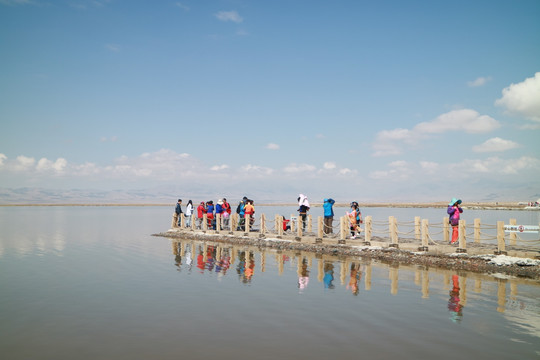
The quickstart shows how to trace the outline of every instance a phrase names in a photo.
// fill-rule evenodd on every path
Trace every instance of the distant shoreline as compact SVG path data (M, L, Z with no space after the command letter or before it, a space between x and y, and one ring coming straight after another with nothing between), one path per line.
M0 204L0 207L173 207L176 203L85 203L46 203L40 204L23 203L19 204ZM464 202L461 206L465 209L471 209L510 210L531 210L525 208L525 205L514 202L472 202L468 203ZM366 203L359 203L360 207L368 208L373 207L398 208L446 208L449 204L441 202L436 202L430 203L426 202L418 203L411 203L407 202L401 203L376 203L368 202ZM255 203L255 206L268 207L272 206L279 207L279 206L290 207L299 206L295 203ZM348 207L349 203L336 203L334 207ZM312 208L322 207L322 203L312 203ZM232 203L232 205L237 205Z

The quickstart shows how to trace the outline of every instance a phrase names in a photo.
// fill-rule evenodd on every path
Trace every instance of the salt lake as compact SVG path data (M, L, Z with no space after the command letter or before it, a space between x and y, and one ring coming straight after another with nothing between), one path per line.
M167 230L170 225L173 207L75 207L0 207L0 356L6 359L147 359L192 358L318 359L358 357L416 359L420 358L537 359L540 355L540 282L499 275L489 275L383 263L368 259L339 257L299 252L289 252L188 240L177 242L151 235ZM442 221L444 209L425 209L366 208L362 213L381 219L391 215L407 221L417 216ZM488 223L515 218L521 223L538 224L539 211L469 211L470 220L478 216ZM257 207L269 215L294 213L295 208ZM313 216L322 209L313 208Z

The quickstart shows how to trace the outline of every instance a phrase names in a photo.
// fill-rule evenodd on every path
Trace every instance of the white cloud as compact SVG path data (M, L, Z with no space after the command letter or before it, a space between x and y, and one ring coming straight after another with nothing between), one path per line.
M495 105L500 106L504 106L511 113L522 116L533 121L540 121L540 72L537 72L534 77L528 78L522 82L517 84L512 84L508 87L502 90L503 97L495 101Z
M211 167L210 170L214 171L218 171L225 170L229 168L229 166L225 164L221 164L223 165L216 165Z
M67 161L63 158L59 158L54 162L45 158L41 158L38 162L36 166L36 170L41 171L47 171L52 170L58 172L63 172L65 169L67 165Z
M177 7L185 11L189 11L190 10L189 6L186 5L180 2L176 2L175 5Z
M288 174L295 173L303 173L312 172L316 170L316 167L312 165L306 164L299 164L293 163L288 165L282 170L286 173L290 173Z
M525 156L515 159L502 159L498 157L492 157L485 159L467 159L459 163L449 165L449 172L459 173L465 175L471 173L481 173L488 174L491 176L499 174L502 175L515 175L525 170L540 170L540 160L532 157Z
M438 171L440 166L439 165L438 163L426 161L420 161L420 167L426 172L430 174L432 174Z
M500 152L505 151L516 148L520 146L518 143L509 140L505 140L498 137L490 139L479 145L473 147L472 150L476 152Z
M499 122L487 115L481 115L476 111L469 109L463 109L459 110L454 110L439 116L434 120L430 122L424 122L417 124L412 131L425 134L443 133L449 131L463 131L467 133L483 133L492 131L500 127Z
M250 173L252 175L262 175L266 176L270 175L274 172L272 168L263 167L255 165L248 164L241 167L242 172Z
M374 152L372 156L376 157L396 155L401 155L403 151L403 144L412 145L418 144L421 139L425 139L429 136L435 134L441 134L446 132L457 131L472 134L490 132L500 127L500 123L496 120L486 115L481 115L476 111L469 109L462 109L460 110L454 110L444 114L440 115L435 119L429 122L422 122L414 126L412 130L400 128L380 131L372 145Z
M354 173L355 172L348 168L343 168L338 171L339 176L340 175L346 175Z
M479 77L473 81L470 81L467 83L469 87L479 87L484 85L489 81L491 80L491 77Z
M0 0L0 4L5 5L11 6L20 5L35 5L36 3L35 1L25 0Z
M380 180L401 181L408 180L414 172L411 167L409 163L405 161L396 161L388 164L389 169L382 171L374 171L369 174L369 177L376 180Z
M22 171L30 169L34 165L35 161L35 159L31 157L28 157L21 155L16 158L16 163L13 168L17 171Z
M119 45L115 44L106 44L105 47L109 50L117 53L121 51L121 47Z
M326 162L323 164L323 168L326 170L331 170L336 168L336 164L333 162Z
M112 136L109 138L104 136L100 138L100 142L115 142L119 139L118 138L117 136Z
M4 154L0 153L0 166L3 166L4 165L4 161L7 160L7 156Z
M266 145L266 149L271 150L279 150L280 148L281 147L277 144L274 143L270 143Z
M225 22L230 21L237 23L241 23L243 22L243 18L239 15L237 11L221 11L214 15L218 18L218 19Z

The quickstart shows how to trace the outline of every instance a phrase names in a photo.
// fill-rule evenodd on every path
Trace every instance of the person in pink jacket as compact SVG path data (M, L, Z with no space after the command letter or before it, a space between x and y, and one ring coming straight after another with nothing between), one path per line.
M463 209L460 206L463 200L455 198L452 199L448 206L447 213L449 216L449 222L452 227L452 236L450 244L455 244L458 240L458 227L460 218L460 214L463 213Z

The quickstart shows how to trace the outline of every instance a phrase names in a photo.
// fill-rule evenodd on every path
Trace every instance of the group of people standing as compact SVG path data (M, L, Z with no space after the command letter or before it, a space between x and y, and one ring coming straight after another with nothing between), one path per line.
M222 229L230 229L229 222L232 211L231 206L225 197L218 200L215 206L212 200L200 203L196 210L198 219L197 228L201 229L204 215L206 214L208 228L216 230L216 219L218 214L221 214L222 222ZM456 244L458 241L458 229L460 214L464 212L461 206L462 200L453 197L448 206L447 212L449 216L449 222L452 227L452 235L450 244ZM254 201L244 196L236 208L236 213L239 214L239 222L236 231L245 230L245 222L247 218L253 226L255 212ZM351 235L351 239L355 239L360 232L360 226L363 222L362 216L358 202L354 201L350 205L350 212L347 213ZM324 215L324 225L323 230L324 234L332 234L334 213L333 206L336 202L331 198L325 198L323 203ZM298 211L303 231L305 231L307 215L310 209L309 201L307 196L300 193L297 199L299 207ZM191 227L195 211L192 200L189 200L184 214L186 227ZM182 203L182 199L178 199L176 206L175 211L178 216L178 226L181 226ZM284 230L290 229L287 220L283 217L284 222L283 225Z
M192 200L189 200L186 209L185 214L182 210L182 200L179 198L174 212L178 215L178 226L181 226L181 218L180 214L184 214L186 228L192 226L193 216L196 210L198 223L197 224L197 228L202 228L202 223L204 214L207 215L208 228L216 229L216 218L218 214L221 214L223 221L222 226L228 228L231 211L231 206L224 197L223 199L219 199L215 205L214 204L213 199L205 202L202 200L195 211Z

